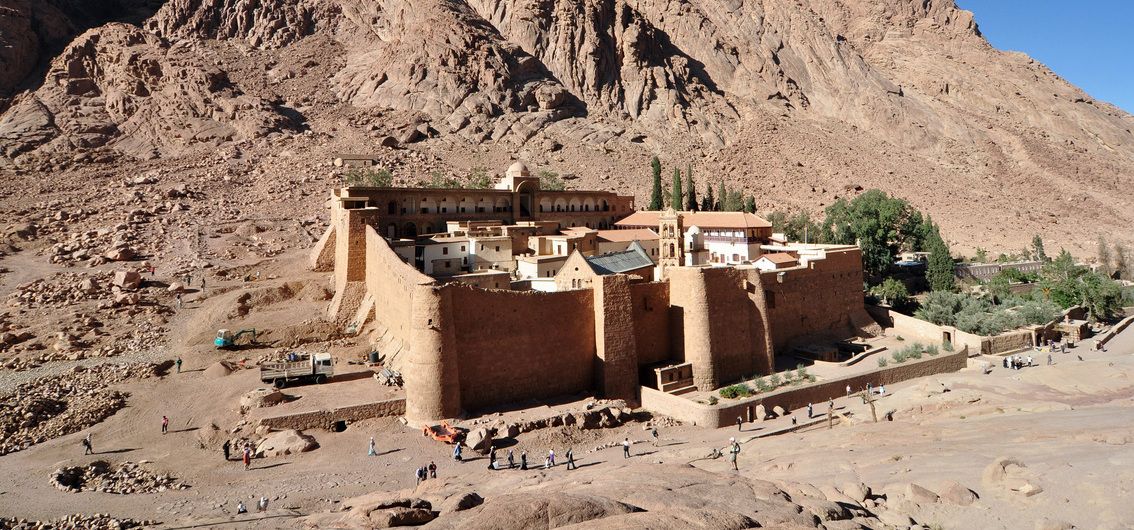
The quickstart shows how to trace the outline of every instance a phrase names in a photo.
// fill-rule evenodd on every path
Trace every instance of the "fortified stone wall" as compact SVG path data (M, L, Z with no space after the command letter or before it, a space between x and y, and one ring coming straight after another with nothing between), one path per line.
M871 327L874 323L863 309L861 253L858 249L827 251L825 259L809 262L805 268L761 272L775 349L785 351L797 343L824 337L840 339L858 334L862 329Z
M397 398L388 400L366 403L327 410L319 410L273 416L261 418L257 424L274 429L289 429L302 430L315 428L330 429L335 422L340 421L354 422L366 419L382 417L397 416L405 413L405 407L406 403L404 398Z
M652 282L650 283L634 283L630 285L631 300L633 315L635 341L638 354L638 363L642 365L654 364L672 359L671 336L671 325L669 315L669 282Z
M458 364L461 405L467 411L500 404L570 394L593 388L595 349L594 331L595 326L592 291L584 290L550 293L534 291L488 291L460 285L447 285L441 288L451 297L451 316L448 320L453 330L453 343L444 345L454 349Z
M411 310L416 286L434 284L434 280L404 262L374 229L368 227L366 231L366 288L369 296L374 299L375 318L396 338L406 345L411 342ZM401 370L400 366L392 367Z
M674 349L685 361L693 364L694 382L698 389L707 390L758 372L767 372L772 363L772 351L766 337L765 316L758 275L733 268L694 268L680 267L669 269L671 321L680 334L673 336Z

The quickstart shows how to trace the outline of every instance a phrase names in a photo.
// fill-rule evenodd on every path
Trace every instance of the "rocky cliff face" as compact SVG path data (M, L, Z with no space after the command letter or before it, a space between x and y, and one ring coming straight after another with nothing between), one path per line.
M880 187L911 198L943 220L947 229L971 236L1005 223L1021 224L1019 239L1034 231L1071 231L1059 214L1088 211L1087 221L1128 228L1134 224L1133 204L1110 191L1134 185L1134 119L1109 105L1098 102L1022 54L996 51L983 39L971 15L949 1L781 0L421 0L166 0L115 0L96 12L81 2L16 0L1 11L0 90L12 96L0 102L0 150L11 167L184 156L232 144L244 149L274 134L327 133L328 148L375 149L346 132L366 121L377 120L368 130L397 131L414 126L435 136L432 149L454 167L468 167L472 148L502 159L518 151L540 164L579 174L585 184L644 194L647 182L609 176L640 169L651 153L756 194L762 206L817 208L856 187ZM995 224L970 221L964 213L974 203L1002 214ZM1046 205L1042 213L1026 206L1025 200Z

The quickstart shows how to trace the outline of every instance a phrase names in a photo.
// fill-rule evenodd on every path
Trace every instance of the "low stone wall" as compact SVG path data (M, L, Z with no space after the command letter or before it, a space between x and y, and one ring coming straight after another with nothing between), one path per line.
M966 367L969 353L965 346L958 351L892 365L869 373L859 374L798 387L789 387L741 400L724 400L716 405L702 404L689 399L664 393L645 387L641 388L641 400L643 408L692 424L705 427L716 428L735 424L736 417L741 417L748 421L755 420L756 407L762 405L769 411L778 405L786 410L801 409L811 402L820 410L825 410L821 405L831 398L846 396L845 388L849 385L854 391L861 391L868 383L875 387L941 373L953 372Z
M1036 330L1032 328L1010 331L994 336L981 336L961 331L951 326L941 326L896 312L888 308L868 305L867 309L873 318L885 327L891 328L890 334L900 336L904 339L939 344L947 336L952 337L952 342L957 348L968 347L972 355L992 355L1025 349L1034 345Z
M1122 320L1106 332L1101 334L1096 340L1097 345L1104 346L1115 336L1124 330L1134 322L1134 316L1130 316Z
M382 417L399 416L405 414L405 398L387 400L335 408L331 410L323 410L311 411L267 417L260 419L259 424L276 430L289 429L302 430L316 428L329 430L335 422L340 421L354 422L365 419Z

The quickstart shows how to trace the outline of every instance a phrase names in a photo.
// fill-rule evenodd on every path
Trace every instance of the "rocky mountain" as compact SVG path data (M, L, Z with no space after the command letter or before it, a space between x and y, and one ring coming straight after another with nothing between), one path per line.
M836 199L873 186L907 198L933 214L960 248L1020 249L1035 233L1085 254L1098 234L1113 239L1134 239L1134 201L1120 191L1134 187L1134 117L1091 97L1023 54L996 50L983 38L972 15L949 0L417 0L116 0L90 5L72 0L11 0L0 9L0 150L7 173L49 168L62 179L142 161L175 174L194 158L222 150L272 158L283 141L299 142L312 158L302 169L314 172L332 151L386 152L390 135L402 142L388 157L396 174L411 182L428 169L464 175L472 165L500 169L515 155L535 166L579 177L571 184L648 195L647 159L656 152L668 166L691 167L702 184L724 180L757 196L760 209L818 209Z

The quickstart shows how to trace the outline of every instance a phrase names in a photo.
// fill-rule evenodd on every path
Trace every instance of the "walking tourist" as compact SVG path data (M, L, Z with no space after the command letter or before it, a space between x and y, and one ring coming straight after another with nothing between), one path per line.
M462 445L460 441L457 441L454 447L453 455L453 459L459 462L463 461L462 460Z
M731 444L729 452L730 454L729 458L733 466L734 470L738 471L738 466L737 461L738 455L740 451L740 445L736 442L735 438L730 438L730 444Z
M555 454L553 449L550 449L549 452L548 459L552 467L556 466L555 458Z
M267 496L262 496L259 501L258 506L258 511L263 512L267 511L268 504L269 502Z
M814 418L813 417L813 404L809 402L807 406L807 411L808 419Z
M230 458L231 444L231 440L226 440L222 446L225 461L228 461Z
M527 470L527 457L526 450L521 452L520 459L520 469L523 470Z
M515 468L514 454L512 449L509 449L507 455L507 460L509 469Z
M167 433L168 431L168 427L169 421L168 417L163 415L162 419L161 430L161 431L163 435Z
M437 477L437 473L436 475L437 468L436 464L432 461L431 461L428 467L429 474L429 478L434 479L438 478Z
M175 360L176 368L177 373L181 373L182 361L183 360L179 357Z
M496 449L490 445L490 449L489 456L490 460L488 466L488 470L496 470Z
M376 449L375 441L374 437L370 437L369 444L368 452L368 456L377 456Z
M624 458L628 458L631 456L630 452L630 448L631 444L628 438L625 438L622 443Z
M567 465L568 470L576 469L577 467L574 461L573 456L573 448L569 448L566 453Z
M657 428L656 427L656 426L652 428L651 433L652 440L654 447L658 447L659 435Z
M416 484L418 485L425 480L427 476L426 473L426 467L422 466L423 467L418 467L415 471Z
M743 419L741 416L737 416L736 421L738 427L738 431L742 431L743 430L742 425L743 427Z
M243 450L242 457L242 461L244 465L246 471L250 469L251 457L251 449L246 446Z
M245 505L242 500L238 501L237 510L237 514L243 514L247 513L247 510Z
M92 438L92 434L88 433L82 440L81 442L84 447L85 451L84 450L84 455L94 454L93 449Z

